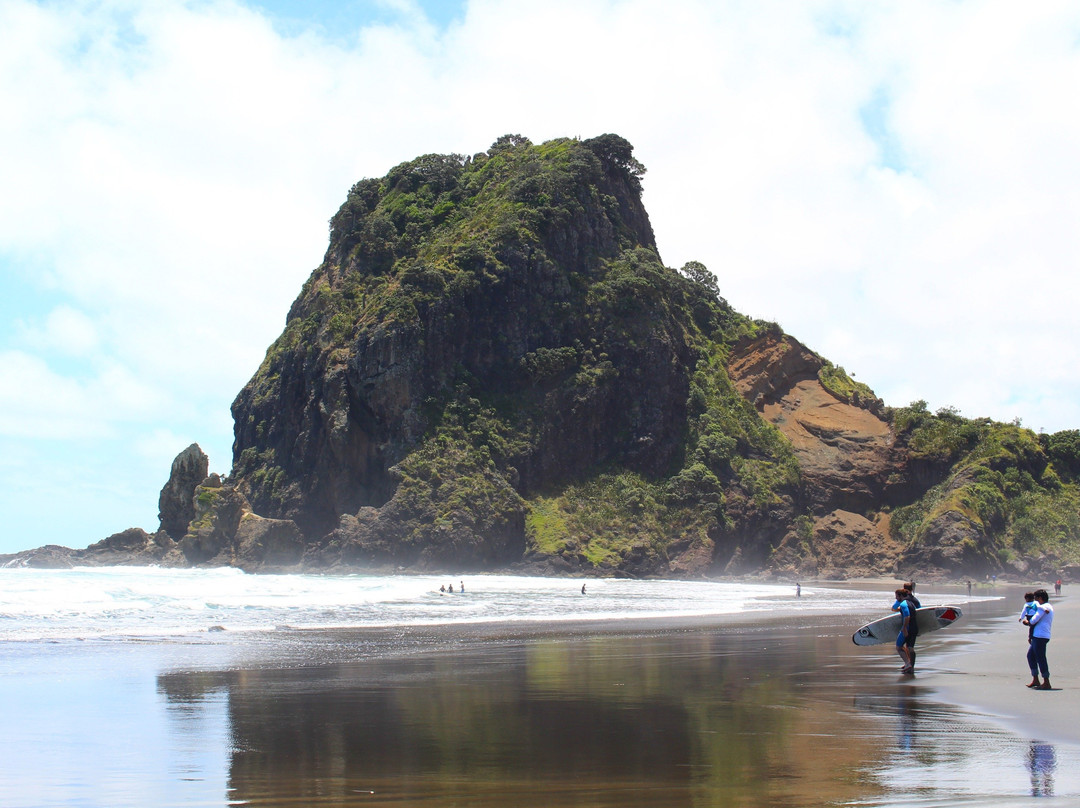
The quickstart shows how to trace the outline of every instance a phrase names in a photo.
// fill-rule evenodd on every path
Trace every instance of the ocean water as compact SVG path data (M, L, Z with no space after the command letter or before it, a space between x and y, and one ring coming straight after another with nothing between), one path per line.
M0 569L0 641L181 638L212 632L264 633L291 630L412 627L494 623L551 623L573 620L606 620L778 613L878 613L889 596L873 589L805 586L797 599L794 585L696 581L546 578L505 575L254 575L230 568L190 569L120 567L56 570Z

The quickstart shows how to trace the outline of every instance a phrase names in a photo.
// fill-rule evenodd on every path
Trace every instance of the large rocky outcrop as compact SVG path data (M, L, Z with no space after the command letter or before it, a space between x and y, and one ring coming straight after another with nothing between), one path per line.
M332 222L330 248L289 312L286 329L235 403L234 483L259 515L294 520L306 539L306 563L315 565L500 566L521 559L532 569L638 574L745 574L768 570L886 573L915 564L944 574L970 562L947 518L918 528L920 540L890 527L889 510L911 506L944 481L957 458L912 449L913 431L895 428L889 411L871 391L783 332L730 310L707 269L691 262L680 274L661 265L640 195L641 168L624 139L609 135L583 142L564 140L535 145L511 135L474 157L430 154L394 168L384 179L357 182Z
M504 568L572 574L639 575L941 575L1061 571L1080 560L1080 431L1040 437L1022 427L927 410L923 402L891 410L869 389L774 325L735 312L722 297L714 275L694 261L677 270L662 265L641 196L642 167L618 135L535 144L515 134L474 156L426 155L354 185L331 223L330 247L292 306L283 332L234 402L234 459L230 476L207 475L207 458L195 444L179 454L159 500L160 531L125 530L81 552L46 547L0 563L146 563L231 564L249 568Z
M327 538L317 556L334 547L362 545L372 558L390 553L408 563L500 564L519 557L524 544L524 497L605 464L618 463L655 476L679 460L691 364L698 358L682 325L651 300L650 276L662 274L628 145L622 140L559 141L548 161L527 140L515 138L473 158L429 156L399 167L380 183L359 183L333 222L331 248L290 311L288 327L235 402L234 477L257 513L294 520L309 539ZM446 446L460 451L453 486L432 484L430 468L444 463ZM356 530L348 519L371 507L381 509L376 530ZM479 424L502 394L509 410L497 414L499 423ZM488 462L476 455L477 441L488 446ZM429 441L442 428L443 450ZM615 337L598 343L607 326ZM457 214L438 221L444 208ZM477 429L501 433L476 436Z

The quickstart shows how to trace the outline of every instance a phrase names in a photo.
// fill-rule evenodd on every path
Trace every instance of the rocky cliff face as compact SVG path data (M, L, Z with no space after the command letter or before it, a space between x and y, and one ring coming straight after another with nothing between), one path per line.
M161 528L153 535L132 528L80 552L48 547L0 563L119 563L232 564L248 568L502 568L584 574L685 576L735 574L847 577L853 575L1059 574L1080 557L1080 432L1038 436L1020 427L927 410L922 401L896 410L777 326L738 314L721 298L714 276L694 261L677 270L662 265L641 199L642 168L625 139L608 135L538 144L508 135L477 155L426 155L355 185L331 222L330 248L291 308L284 331L234 402L234 467L227 479L208 473L205 455L194 444L178 456L159 502Z
M399 486L394 468L421 445L452 403L467 400L472 391L525 393L518 403L535 410L531 447L513 453L514 489L522 493L545 485L555 476L578 473L623 452L614 437L637 448L643 465L668 463L671 443L667 432L678 427L669 407L681 407L680 380L670 369L686 351L679 334L662 323L642 323L638 342L622 341L615 356L589 355L600 311L590 311L584 292L630 249L655 246L626 143L557 141L540 149L515 136L472 158L430 155L396 168L383 180L358 183L333 221L330 249L291 310L286 330L235 402L234 474L257 511L295 520L309 536L335 528L341 515L386 504ZM625 370L587 392L588 401L543 401L566 372L589 365L598 377L617 362ZM600 414L616 414L615 422L601 421Z
M691 286L659 264L647 215L640 203L639 169L625 140L607 136L589 141L558 141L538 147L514 136L471 158L431 155L395 168L384 180L359 182L334 220L330 249L290 312L287 328L235 403L234 476L257 512L294 520L309 538L332 534L328 546L366 547L373 556L436 563L504 563L520 557L524 547L525 497L613 462L649 475L660 475L680 460L690 370L698 357L683 323L667 307L663 287ZM454 469L442 469L457 451ZM701 299L706 312L717 302Z
M560 140L538 145L509 135L475 156L428 155L396 167L385 178L357 183L333 219L329 250L290 311L287 326L233 406L236 425L233 480L257 513L294 522L305 537L305 563L316 565L498 566L516 562L544 570L693 575L710 573L877 574L913 567L949 574L989 555L985 549L995 529L953 508L927 514L922 505L952 474L957 458L917 449L926 428L907 418L901 427L872 391L773 326L732 312L705 267L691 263L678 272L661 265L640 193L641 168L625 139L607 135L587 141Z

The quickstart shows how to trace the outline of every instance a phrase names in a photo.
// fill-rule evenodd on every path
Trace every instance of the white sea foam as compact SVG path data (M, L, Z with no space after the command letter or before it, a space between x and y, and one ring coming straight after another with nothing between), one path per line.
M462 623L623 619L730 614L790 610L825 612L880 610L884 597L881 591L803 586L802 597L796 600L793 585L699 581L586 579L586 595L581 594L582 579L550 578L497 575L310 575L306 574L252 575L231 568L173 569L124 567L59 570L0 569L0 640L40 640L103 637L181 636L220 626L230 631L269 631L283 627L298 628L408 626ZM453 584L454 594L438 591Z

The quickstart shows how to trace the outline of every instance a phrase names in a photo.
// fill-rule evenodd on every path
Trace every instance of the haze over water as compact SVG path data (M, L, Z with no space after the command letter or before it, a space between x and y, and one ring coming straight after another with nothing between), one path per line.
M856 648L849 637L859 622L886 612L890 600L884 586L806 586L797 601L793 586L734 583L523 578L511 576L251 576L231 570L102 569L57 571L0 570L0 703L6 719L0 742L0 804L106 806L521 806L1030 805L1033 793L1068 803L1080 798L1078 749L1025 738L936 700L932 688L896 675L897 660L888 647ZM926 587L922 600L963 604L965 623L920 639L925 671L948 671L948 651L1013 604Z

